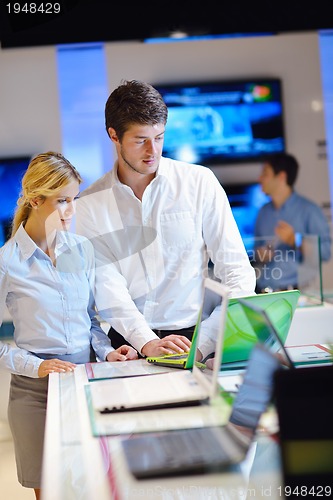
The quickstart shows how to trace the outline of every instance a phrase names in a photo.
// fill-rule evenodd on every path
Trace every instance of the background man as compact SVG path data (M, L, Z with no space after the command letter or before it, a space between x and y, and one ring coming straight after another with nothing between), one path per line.
M272 156L263 164L262 172L259 179L263 192L271 197L271 201L263 206L259 211L255 227L255 235L258 240L258 244L256 260L257 272L257 287L259 291L268 288L274 290L282 290L298 287L298 278L297 271L298 263L302 256L302 247L301 243L302 235L316 235L320 237L321 260L325 261L329 260L331 255L331 242L329 225L321 209L312 201L298 194L293 188L297 177L299 166L297 161L292 155L283 153Z

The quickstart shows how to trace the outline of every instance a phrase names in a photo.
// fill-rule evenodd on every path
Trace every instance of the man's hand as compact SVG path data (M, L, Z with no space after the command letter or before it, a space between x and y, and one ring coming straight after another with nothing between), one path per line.
M259 263L264 263L271 262L274 256L274 249L271 244L266 244L268 245L261 246L256 249L256 262Z
M286 222L282 220L280 220L276 226L275 229L275 233L278 238L284 243L290 246L290 247L294 247L295 245L295 234L294 229L291 225Z
M57 372L56 373L72 372L76 366L76 364L70 362L62 361L58 359L54 358L56 359L44 360L40 365L38 371L38 376L41 378L45 377L51 373Z
M162 356L166 354L183 353L189 351L191 345L191 341L184 336L172 334L172 335L167 336L162 339L152 340L144 345L141 351L144 356Z
M138 358L138 354L136 350L132 347L127 345L123 345L111 352L107 355L106 360L110 362L116 361L120 361L133 360Z

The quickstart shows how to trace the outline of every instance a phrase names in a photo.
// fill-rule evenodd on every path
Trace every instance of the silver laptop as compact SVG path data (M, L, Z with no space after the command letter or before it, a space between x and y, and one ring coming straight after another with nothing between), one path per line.
M192 370L176 371L135 377L93 381L85 387L87 399L93 410L97 411L103 414L128 411L193 405L210 402L218 393L218 376L221 365L221 356L226 313L228 302L228 291L221 283L207 278L204 282L203 298L201 313L201 320L198 330L196 344L195 362Z
M228 423L224 426L179 430L160 433L150 433L143 436L134 435L127 439L122 441L123 448L129 469L135 477L139 479L196 473L215 472L242 461L246 456L256 431L260 417L265 410L272 397L274 374L281 366L279 360L264 345L259 343L252 350L243 381L234 400L230 417Z

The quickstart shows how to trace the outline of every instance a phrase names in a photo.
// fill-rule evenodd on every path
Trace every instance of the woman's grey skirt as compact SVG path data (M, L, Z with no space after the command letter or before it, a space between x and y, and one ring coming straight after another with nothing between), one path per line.
M48 383L49 377L39 378L32 378L24 376L11 374L11 379L8 410L8 418L14 442L15 454L18 480L22 486L39 489L41 486L41 477L43 457L44 429L45 429ZM76 354L64 355L56 355L36 354L43 359L51 359L55 358L73 362L77 364L85 363L96 360L90 347Z
M11 379L8 412L8 418L14 442L15 454L18 480L22 486L33 488L41 488L41 477L43 450L44 433L46 414L48 382L48 377L40 378L33 378L12 374Z

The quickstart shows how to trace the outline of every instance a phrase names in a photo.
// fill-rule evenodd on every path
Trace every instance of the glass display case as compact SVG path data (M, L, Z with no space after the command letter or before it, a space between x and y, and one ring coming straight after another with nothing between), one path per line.
M301 295L298 304L300 306L306 306L317 305L323 303L322 267L320 245L320 240L318 236L312 235L302 235L296 232L296 243L294 249L277 240L276 235L263 238L252 238L244 239L244 243L248 253L251 263L256 271L257 293L261 293L295 289L300 289Z

